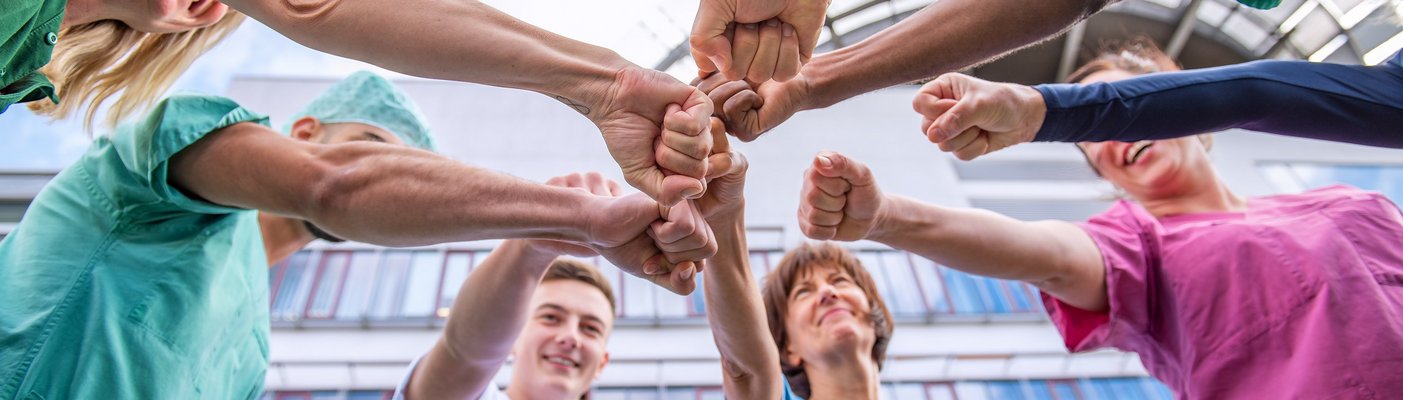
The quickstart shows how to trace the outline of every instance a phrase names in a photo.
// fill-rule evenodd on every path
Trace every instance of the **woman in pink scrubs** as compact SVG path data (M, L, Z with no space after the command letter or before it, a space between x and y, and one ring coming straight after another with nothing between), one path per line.
M1110 347L1138 353L1148 371L1175 391L1179 399L1397 398L1403 395L1403 219L1397 206L1380 194L1344 186L1332 186L1303 193L1246 198L1234 194L1216 174L1208 157L1211 139L1202 135L1160 141L1079 143L1088 160L1100 175L1124 191L1128 198L1082 224L1057 221L1024 222L983 210L947 208L881 192L867 167L836 153L821 153L807 173L799 212L801 229L813 239L873 240L922 255L965 272L1029 282L1039 287L1049 314L1071 352ZM1141 48L1102 57L1079 82L1112 81L1173 66L1153 50Z

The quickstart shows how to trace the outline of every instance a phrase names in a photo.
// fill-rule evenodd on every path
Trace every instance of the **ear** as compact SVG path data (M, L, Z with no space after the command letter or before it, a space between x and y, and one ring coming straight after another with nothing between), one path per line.
M595 376L591 378L591 382L597 379L602 373L607 366L609 362L610 358L610 354L606 350L602 355L600 363L598 367L595 372Z
M290 134L293 139L304 141L313 141L320 138L323 133L323 126L317 118L309 116L298 119L292 125Z
M803 361L801 357L793 348L792 342L787 344L784 350L783 361L785 365L795 367L802 367Z

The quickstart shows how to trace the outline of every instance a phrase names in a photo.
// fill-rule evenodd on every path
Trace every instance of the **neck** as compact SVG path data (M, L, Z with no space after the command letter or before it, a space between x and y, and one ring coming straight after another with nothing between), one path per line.
M300 220L278 216L263 212L259 212L258 219L266 254L270 266L282 261L316 239L307 230Z
M874 361L870 358L870 354L859 354L854 357L840 361L834 360L824 363L805 363L804 368L810 387L810 396L808 400L867 399L876 400L879 396L879 385L878 370Z
M115 13L111 5L112 1L102 0L68 0L65 6L64 14L61 24L61 29L76 26L107 19L115 19Z
M1232 192L1215 174L1209 174L1205 183L1182 193L1172 196L1154 199L1139 199L1140 204L1151 214L1157 218L1176 215L1211 212L1230 212L1245 211L1247 206L1246 200Z

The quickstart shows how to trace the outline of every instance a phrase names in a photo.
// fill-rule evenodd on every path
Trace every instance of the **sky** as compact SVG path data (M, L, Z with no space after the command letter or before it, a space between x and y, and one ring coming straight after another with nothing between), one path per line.
M486 0L487 4L534 25L571 38L612 49L636 64L652 67L674 47L685 39L696 11L694 2L671 0L612 0L605 2L576 2L556 0ZM360 70L370 70L381 73L392 79L419 79L387 71L368 64L318 52L296 43L250 18L239 30L196 62L174 85L171 93L190 91L222 95L235 76L339 78ZM0 169L45 172L58 171L80 157L91 141L91 135L83 130L78 118L55 122L33 115L22 105L15 105L0 115ZM108 129L97 127L94 134L106 133Z

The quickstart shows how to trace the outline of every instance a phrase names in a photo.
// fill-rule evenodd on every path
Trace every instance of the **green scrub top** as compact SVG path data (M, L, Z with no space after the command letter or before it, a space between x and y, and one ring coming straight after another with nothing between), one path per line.
M67 0L4 0L4 5L0 9L0 114L13 104L33 101L48 98L57 104L58 98L53 85L48 78L36 71L49 62L55 45Z
M219 206L184 194L168 182L168 160L212 131L241 122L268 123L267 119L221 97L185 95L163 100L143 121L122 127L109 137L98 137L80 160L57 175L36 198L17 227L0 244L0 399L252 399L260 397L268 363L267 337L269 332L268 266L255 211Z

